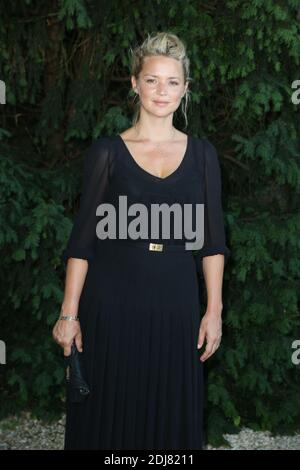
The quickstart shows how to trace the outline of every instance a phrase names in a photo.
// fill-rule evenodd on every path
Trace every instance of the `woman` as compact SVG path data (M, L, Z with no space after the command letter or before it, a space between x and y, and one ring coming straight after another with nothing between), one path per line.
M183 43L174 34L160 33L147 39L133 51L131 83L139 99L138 112L131 128L119 135L98 138L90 147L86 156L83 190L80 207L63 257L67 262L65 293L61 314L71 320L58 319L53 331L54 340L63 347L65 356L69 356L72 339L83 353L91 393L83 403L67 403L65 449L202 449L203 362L218 349L221 339L222 283L225 256L230 252L226 246L222 212L220 171L216 150L209 141L187 135L172 127L173 115L188 92L189 63ZM204 204L204 243L195 257L192 250L187 250L184 245L191 237L175 237L178 222L168 239L160 232L153 237L151 230L157 228L149 215L154 204L164 204L169 207L173 204ZM206 312L200 323L197 271L201 262L208 296ZM138 202L149 210L140 227L140 236L130 236L137 228L136 220L130 219ZM104 239L105 224L101 225L99 216L109 209L109 203L116 209L115 217L111 215L108 238ZM126 196L127 206L121 204L119 196ZM206 340L205 350L201 355L199 350ZM78 314L79 321L72 320Z

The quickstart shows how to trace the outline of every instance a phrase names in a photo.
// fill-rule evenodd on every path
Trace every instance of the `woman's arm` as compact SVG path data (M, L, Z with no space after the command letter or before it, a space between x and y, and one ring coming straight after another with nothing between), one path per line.
M61 309L60 315L64 315L77 316L80 297L83 287L88 269L88 263L86 260L73 258L69 258L67 262L66 276L64 298ZM73 320L67 321L58 319L53 329L52 334L53 338L64 350L64 355L68 357L71 353L71 347L73 340L74 340L78 350L83 351L82 342L82 335L79 321Z
M200 349L206 338L206 347L204 352L200 358L201 362L205 360L213 354L220 345L222 333L222 321L221 316L223 307L222 296L222 291L223 275L226 258L228 259L230 251L226 244L221 195L221 173L217 153L215 148L209 141L205 141L205 148L204 152L205 158L205 190L204 245L199 254L197 259L202 258L202 270L207 292L207 302L206 311L201 321L198 339L198 349Z
M109 141L105 138L100 138L89 147L84 163L84 173L82 191L80 202L80 207L73 225L66 249L64 251L62 257L67 263L64 297L60 314L65 315L77 316L80 299L84 285L90 262L95 258L97 237L96 230L97 221L96 211L99 204L104 200L106 191L109 185L110 155L110 148ZM64 355L70 355L73 339L78 349L82 351L82 338L80 324L78 320L70 320L58 319L53 329L52 335L55 341L64 348Z
M201 355L200 360L204 362L207 359L217 350L220 344L222 335L222 321L221 316L223 307L222 298L222 288L224 265L224 255L218 253L217 255L209 256L203 258L203 272L207 294L207 303L206 312L201 321L199 332L198 345L198 349L200 349L206 338L206 345L204 353Z
M221 314L223 306L222 299L222 290L224 267L224 255L220 254L216 254L218 255L204 257L202 261L203 271L207 294L207 304L206 311L212 314L219 315Z
M68 314L73 316L77 315L79 302L81 294L87 273L88 269L88 264L87 260L74 258L69 258L67 263L66 274L65 286L64 297L61 309L61 313L64 315Z

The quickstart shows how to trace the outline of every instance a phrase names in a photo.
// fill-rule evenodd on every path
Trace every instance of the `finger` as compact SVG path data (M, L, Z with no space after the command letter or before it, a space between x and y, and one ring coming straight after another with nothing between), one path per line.
M204 352L200 358L200 360L204 361L205 360L212 354L214 347L215 341L209 340L207 343L206 347Z
M205 360L212 356L218 348L218 340L215 340L213 341L207 345L207 347L200 359L203 360Z
M64 349L64 356L70 356L71 354L71 346L69 345L70 346L65 346Z
M201 361L205 361L208 358L212 351L212 348L207 346L206 346L205 350L201 357L200 358Z
M204 327L200 327L200 330L198 340L197 349L200 349L202 346L204 342L205 338L205 329Z
M78 333L75 338L75 342L77 349L81 352L83 351L82 342L82 337L81 333Z
M218 345L216 344L215 344L212 350L212 352L211 352L209 357L213 355L217 350L218 349Z

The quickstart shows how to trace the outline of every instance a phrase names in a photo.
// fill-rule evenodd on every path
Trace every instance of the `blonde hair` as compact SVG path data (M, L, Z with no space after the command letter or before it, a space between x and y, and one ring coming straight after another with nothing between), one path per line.
M151 36L148 32L148 36L142 44L130 50L132 58L131 63L131 74L137 79L143 67L144 58L150 56L163 55L167 57L173 58L181 62L183 68L184 84L192 80L190 76L189 76L190 62L189 58L187 57L185 44L174 34L167 32L159 32ZM139 99L135 104L134 99L139 95L135 95L132 103L134 108L134 115L132 121L133 127L137 122L140 115L140 103ZM181 102L181 110L184 116L186 126L187 128L187 109L189 98L189 90L187 89L183 98L186 103Z

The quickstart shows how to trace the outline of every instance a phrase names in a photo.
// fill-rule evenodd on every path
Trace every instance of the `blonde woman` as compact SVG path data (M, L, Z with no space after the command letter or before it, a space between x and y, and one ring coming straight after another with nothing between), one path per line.
M221 195L220 169L215 148L208 140L196 138L173 127L173 117L180 104L185 117L188 98L189 62L183 42L174 34L162 32L147 38L132 54L131 83L137 98L137 107L132 127L115 136L103 136L91 144L86 156L82 197L80 207L64 255L67 262L65 293L60 316L53 330L53 338L64 350L64 356L69 356L73 339L83 357L91 392L83 403L67 402L65 449L203 449L203 364L218 348L221 340L222 284L225 257L230 253L225 243ZM204 243L195 257L194 250L185 247L192 239L179 229L191 220L184 221L170 215L171 229L166 235L162 229L173 204L181 208L188 203L195 211L196 203L204 208ZM200 262L204 275L208 300L204 317L200 319L197 271ZM159 228L152 212L159 205L165 206Z

